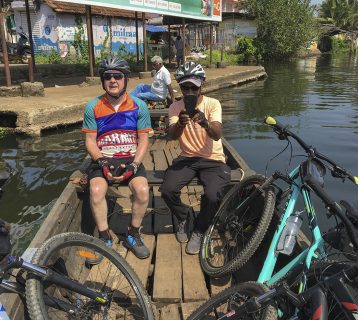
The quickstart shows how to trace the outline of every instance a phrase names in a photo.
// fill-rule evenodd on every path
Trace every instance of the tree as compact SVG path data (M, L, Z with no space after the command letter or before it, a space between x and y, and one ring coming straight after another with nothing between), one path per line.
M321 4L320 13L320 17L326 19L330 22L332 22L335 26L344 30L350 31L354 31L358 29L358 0L326 0Z
M257 19L257 44L261 50L264 57L271 59L289 57L301 49L307 48L316 35L316 24L314 16L315 7L310 5L310 0L247 0L247 11Z

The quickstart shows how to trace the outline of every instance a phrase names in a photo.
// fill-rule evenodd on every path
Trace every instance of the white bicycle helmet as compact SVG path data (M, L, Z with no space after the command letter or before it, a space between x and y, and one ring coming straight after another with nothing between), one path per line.
M206 76L205 72L203 68L199 63L192 61L187 61L176 70L175 74L175 78L178 83L186 78L195 77L200 79L203 81L205 80Z

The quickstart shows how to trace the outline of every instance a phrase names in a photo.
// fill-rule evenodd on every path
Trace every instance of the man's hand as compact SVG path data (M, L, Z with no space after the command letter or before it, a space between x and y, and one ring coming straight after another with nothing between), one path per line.
M206 118L204 113L203 112L196 109L197 112L196 113L193 117L192 120L197 123L202 127L205 129L208 129L210 127L210 123L209 122Z
M183 128L188 124L190 120L189 115L185 112L187 111L184 110L180 111L180 112L178 116L179 118L177 123L179 127Z
M123 181L124 181L130 178L131 176L136 174L140 165L140 163L138 162L134 162L132 163L123 165L125 164L123 164L121 165L124 170L125 170L121 177L117 177L119 178Z
M110 177L111 179L112 175L111 172L114 168L112 165L111 167L107 159L102 157L103 158L98 158L96 161L98 165L102 168L103 173L105 177L106 178ZM110 174L110 176L107 175Z

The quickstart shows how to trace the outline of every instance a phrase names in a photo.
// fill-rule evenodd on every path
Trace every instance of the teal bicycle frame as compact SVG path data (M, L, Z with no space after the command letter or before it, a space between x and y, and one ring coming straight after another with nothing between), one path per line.
M265 283L271 286L281 279L291 270L295 267L304 264L303 271L307 271L310 267L312 259L318 258L317 251L321 257L325 257L325 250L323 244L323 239L317 221L315 211L310 198L310 191L307 186L303 184L299 172L299 167L297 167L289 174L289 178L293 180L291 184L290 190L284 213L281 217L281 220L275 232L262 269L258 279L258 283ZM313 235L313 240L311 245L294 258L286 265L273 275L274 270L279 254L276 250L281 234L286 224L288 219L294 212L297 200L300 194L302 194L309 223L309 227ZM305 289L306 283L306 272L304 272L299 289L299 293Z

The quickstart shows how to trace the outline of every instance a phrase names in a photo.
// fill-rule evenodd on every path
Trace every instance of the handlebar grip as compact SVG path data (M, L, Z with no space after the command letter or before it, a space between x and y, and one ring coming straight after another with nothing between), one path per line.
M354 184L355 182L355 185L358 185L358 177L356 176L351 176L350 179Z
M284 129L284 126L280 123L273 117L269 116L267 116L266 118L265 116L264 123L265 123L281 131L285 130Z

